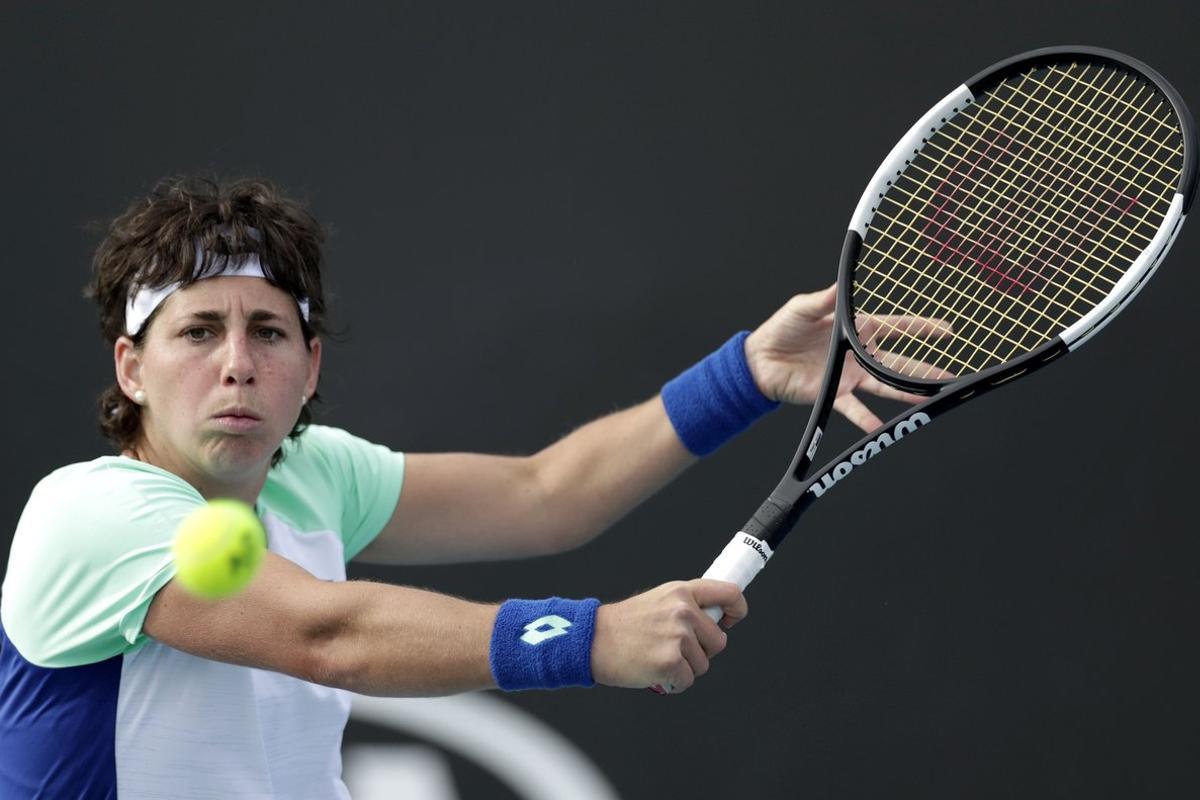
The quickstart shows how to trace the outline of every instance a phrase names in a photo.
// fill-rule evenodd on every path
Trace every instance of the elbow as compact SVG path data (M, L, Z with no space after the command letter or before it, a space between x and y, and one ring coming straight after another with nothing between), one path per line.
M296 678L331 688L353 690L356 671L350 663L345 653L345 648L340 648L333 640L313 639L298 647L295 662L289 672Z
M548 519L543 519L541 524L536 527L537 532L522 555L535 557L559 555L579 549L597 537L603 530L575 514L565 513L552 514L547 512Z
M540 557L564 554L581 548L597 537L604 529L589 524L586 520L576 518L572 515L559 514L554 519L542 519L527 538L520 552L514 553L518 557Z
M566 553L583 547L604 532L605 525L588 512L588 503L579 500L577 487L557 476L542 454L527 459L527 480L530 512L525 516L530 532L520 556L548 556Z
M298 633L296 645L293 649L293 659L287 672L295 677L310 682L333 688L353 690L359 670L353 659L354 648L349 645L351 637L350 622L353 615L345 610L338 612L336 597L314 614L310 613L297 627ZM346 588L348 583L328 584L329 589Z
M567 553L581 548L599 535L600 530L591 531L581 525L577 527L567 525L550 533L545 537L544 550L535 555L555 555Z

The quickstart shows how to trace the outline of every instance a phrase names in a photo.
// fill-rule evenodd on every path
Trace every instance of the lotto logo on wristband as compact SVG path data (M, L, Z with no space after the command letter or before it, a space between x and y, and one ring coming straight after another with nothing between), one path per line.
M539 645L548 640L566 634L572 623L558 615L549 615L538 618L524 626L525 633L520 637L521 641L533 646Z
M530 689L550 689L568 686L593 686L594 682L590 667L590 655L594 632L594 623L599 601L594 598L575 600L553 597L542 600L509 599L502 604L497 614L490 643L489 666L498 687L506 691Z

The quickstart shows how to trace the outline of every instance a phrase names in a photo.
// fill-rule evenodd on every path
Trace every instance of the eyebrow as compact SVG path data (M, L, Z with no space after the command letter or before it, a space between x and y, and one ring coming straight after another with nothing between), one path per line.
M214 310L201 310L192 313L184 318L186 320L198 320L212 322L224 322L226 316L224 313ZM271 311L264 309L253 309L247 318L250 322L273 321L283 321L283 317Z

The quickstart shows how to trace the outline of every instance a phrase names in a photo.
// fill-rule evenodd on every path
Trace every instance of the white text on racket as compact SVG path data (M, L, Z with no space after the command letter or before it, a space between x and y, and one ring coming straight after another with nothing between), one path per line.
M808 488L816 497L820 497L842 479L852 472L856 466L860 466L868 460L907 435L928 424L932 420L925 412L918 412L899 422L891 432L885 431L868 443L863 448L852 453L849 458L836 464Z

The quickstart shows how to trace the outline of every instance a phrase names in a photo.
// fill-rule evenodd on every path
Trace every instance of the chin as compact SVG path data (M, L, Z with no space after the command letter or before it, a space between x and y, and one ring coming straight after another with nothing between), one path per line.
M254 471L264 466L268 466L271 458L282 442L273 437L257 436L221 436L209 445L209 460L216 471L237 473Z

